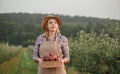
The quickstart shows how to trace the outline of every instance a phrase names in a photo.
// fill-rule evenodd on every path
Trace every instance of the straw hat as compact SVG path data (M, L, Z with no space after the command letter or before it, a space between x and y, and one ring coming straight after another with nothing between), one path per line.
M44 17L42 21L42 27L44 31L46 30L46 26L49 19L55 19L57 22L60 28L61 24L62 26L62 21L60 17L52 15L47 15L49 16Z

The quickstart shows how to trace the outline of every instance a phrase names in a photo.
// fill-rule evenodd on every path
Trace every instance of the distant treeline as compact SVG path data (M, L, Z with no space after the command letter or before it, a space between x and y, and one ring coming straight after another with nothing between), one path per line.
M26 46L29 45L33 45L34 43L34 41L38 35L42 34L43 32L41 28L41 20L42 20L44 16L49 15L47 14L37 14L21 13L1 13L0 16L0 42L4 42L4 43L8 42L9 44L20 45ZM80 32L80 30L83 30L88 33L92 32L96 32L97 35L99 35L103 32L108 34L109 36L114 38L117 37L118 37L120 30L120 21L118 20L114 20L98 18L89 17L81 16L73 16L73 17L66 15L61 15L53 14L51 15L56 15L61 17L63 21L63 24L61 28L60 29L62 34L63 34L68 37L73 36L71 37L76 37L78 32Z
M100 18L92 17L78 16L77 15L72 17L72 16L65 15L51 14L39 14L35 13L37 14L22 13L0 13L0 22L10 22L25 23L26 22L31 23L35 23L40 24L42 19L44 18L42 17L45 17L47 15L56 15L61 17L64 23L65 22L85 22L83 23L90 22L101 22L105 20L107 18ZM116 20L112 19L111 21L118 22L120 21L120 20Z

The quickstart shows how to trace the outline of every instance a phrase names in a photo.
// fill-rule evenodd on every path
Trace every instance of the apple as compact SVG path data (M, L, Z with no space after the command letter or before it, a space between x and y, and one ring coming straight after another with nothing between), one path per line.
M59 56L57 56L56 61L60 61L61 60Z
M43 61L60 61L61 60L59 56L55 55L52 53L51 52L48 56L44 56L43 59Z

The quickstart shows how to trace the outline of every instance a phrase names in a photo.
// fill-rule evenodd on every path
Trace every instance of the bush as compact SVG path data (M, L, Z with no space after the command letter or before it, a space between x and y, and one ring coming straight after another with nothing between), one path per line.
M3 62L8 60L15 56L19 53L20 49L22 49L22 47L20 46L15 47L17 46L9 46L8 44L0 43L0 64L3 63Z
M83 31L79 32L76 38L72 38L72 36L69 40L69 42L70 50L71 60L69 64L69 66L73 66L76 67L79 72L87 72L95 74L119 74L120 66L120 52L119 54L120 50L120 45L119 45L117 40L109 37L107 34L101 33L101 35L99 36L96 35L96 33L86 33Z

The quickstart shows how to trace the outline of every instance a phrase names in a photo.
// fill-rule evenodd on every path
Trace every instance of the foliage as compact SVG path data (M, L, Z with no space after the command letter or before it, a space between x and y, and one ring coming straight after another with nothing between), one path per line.
M92 32L93 33L86 33L83 31L79 32L76 38L72 38L72 37L69 39L71 60L69 65L74 67L77 68L78 71L83 72L88 72L94 74L119 74L120 72L119 73L120 67L120 48L119 48L120 46L117 39L114 39L108 36L110 35L102 33L99 35L101 36L97 36L96 33Z
M3 63L3 62L8 60L15 56L19 53L20 49L22 49L22 47L20 46L16 47L14 46L10 46L7 44L0 43L0 64Z
M85 31L81 31L79 32L78 32L76 37L71 37L69 38L70 56L71 58L70 63L67 64L67 73L74 74L72 73L77 74L81 73L82 74L119 74L120 66L120 53L119 35L114 38L111 37L103 31L102 30L100 35L97 35L95 32L87 33ZM1 43L0 46L0 64L0 73L2 73L15 74L19 72L21 74L30 73L28 74L33 74L37 73L37 66L32 59L33 46L28 46L28 48L23 48L20 46L9 46L9 44L5 44ZM10 69L8 66L8 65L12 67ZM17 57L13 57L17 55L19 56ZM10 64L14 64L15 65L10 65Z
M0 59L2 59L3 63L0 63L0 74L36 74L37 72L37 65L33 60L31 57L32 57L32 53L28 48L24 48L12 46L13 47L15 48L11 49L11 48L11 46L9 46L10 49L7 49L8 53L9 51L13 51L9 53L11 54L6 54L6 55L4 58L1 58L0 56ZM7 58L7 56L12 56L10 55L13 53L17 54L11 57L9 57L9 61ZM5 47L4 44L0 44L1 46ZM19 53L15 51L14 50L20 51L19 52ZM4 54L6 53L4 52L0 52L1 53L2 53ZM0 55L1 57L2 55L0 53ZM2 50L5 51L6 51L6 50ZM7 60L5 60L6 58Z
M11 45L20 45L24 46L33 45L35 40L36 39L38 35L42 34L43 32L41 28L41 24L42 18L49 14L37 14L21 13L1 13L0 16L0 42L2 42L7 43L7 42ZM74 37L76 37L78 32L81 30L83 30L87 33L96 32L96 33L98 36L100 35L102 30L104 30L104 33L108 34L110 37L114 38L118 38L118 34L120 38L120 21L118 20L104 19L89 17L80 16L76 16L70 17L71 16L57 15L61 17L63 21L63 25L60 28L61 33L66 36L69 37L72 35ZM56 15L58 14L54 14L52 15ZM120 42L120 39L119 40Z

